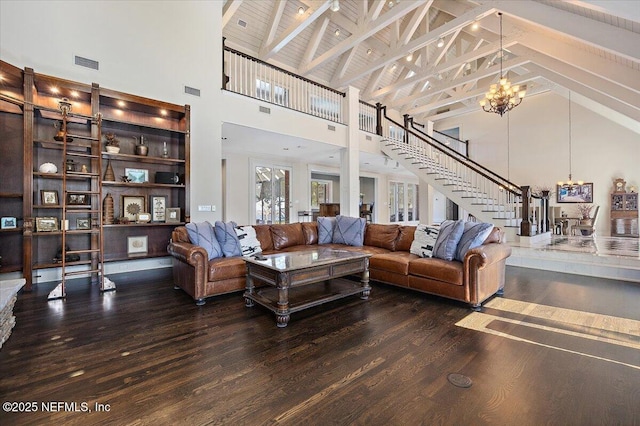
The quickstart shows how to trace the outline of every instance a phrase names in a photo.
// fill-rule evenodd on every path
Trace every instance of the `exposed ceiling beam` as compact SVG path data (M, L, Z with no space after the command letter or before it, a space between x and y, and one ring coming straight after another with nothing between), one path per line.
M398 4L375 20L369 23L364 27L359 29L346 39L334 46L311 62L307 67L301 70L302 74L305 75L329 61L334 59L352 47L364 41L375 34L379 31L402 17L407 13L420 6L422 4L418 2L405 1Z
M411 41L405 47L396 49L385 56L373 62L368 66L353 73L341 80L339 86L344 86L360 78L364 75L369 74L372 70L390 63L400 58L405 55L407 51L415 51L438 40L439 38L454 32L460 28L464 27L472 22L492 13L494 10L488 6L479 6L435 29ZM398 7L410 2L403 2L394 8Z
M243 0L228 0L223 7L222 28L223 28L229 23L231 19L242 3Z
M270 58L280 51L285 46L298 35L324 14L330 7L330 2L326 1L321 1L319 2L314 2L316 7L310 7L308 8L300 21L296 21L271 43L263 49L261 49L260 55L261 59L266 60Z
M327 28L330 21L328 17L326 17L316 23L313 34L309 42L306 50L299 65L299 69L300 68L304 67L315 55L324 34Z
M556 8L532 1L525 2L499 1L492 0L482 2L517 18L544 28L570 37L583 43L596 47L637 62L640 61L640 34L636 33Z
M271 23L262 43L261 49L265 49L274 39L282 16L286 5L288 0L284 0L282 1L276 2L273 8L270 21Z
M343 76L350 64L357 50L356 46L349 51L344 53L341 58L332 78L332 81L336 81Z
M412 15L410 20L407 22L404 30L400 37L399 41L401 45L406 45L410 40L416 31L426 15L434 0L428 0L424 5L414 11Z
M376 20L378 18L384 7L386 2L385 0L374 0L374 3L369 10L368 15L367 13L366 18L362 24Z

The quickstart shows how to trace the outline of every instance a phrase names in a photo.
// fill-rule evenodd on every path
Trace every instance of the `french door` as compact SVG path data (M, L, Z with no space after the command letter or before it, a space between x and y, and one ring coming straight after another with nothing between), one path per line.
M277 224L290 223L291 199L291 168L268 166L255 166L254 181L255 218L256 223L273 224Z

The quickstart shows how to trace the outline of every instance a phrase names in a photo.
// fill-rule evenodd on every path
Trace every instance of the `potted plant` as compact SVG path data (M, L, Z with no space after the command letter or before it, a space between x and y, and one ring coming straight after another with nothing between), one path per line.
M115 135L114 133L106 133L105 135L105 139L106 151L110 153L119 153L120 149L119 145L119 141Z
M583 225L589 225L591 222L590 214L592 209L593 209L593 205L592 205L585 203L579 203L576 207L579 217L581 217L580 224Z

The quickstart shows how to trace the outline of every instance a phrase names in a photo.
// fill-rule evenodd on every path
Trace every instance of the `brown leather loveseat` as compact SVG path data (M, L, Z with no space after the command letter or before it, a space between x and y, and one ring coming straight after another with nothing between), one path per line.
M506 260L511 254L511 248L501 242L501 230L496 227L482 245L467 252L462 262L454 260L450 261L434 258L422 258L409 252L416 227L391 224L366 224L363 247L356 247L339 244L326 244L322 246L370 253L370 280L412 289L468 303L477 311L485 300L497 293L501 293L504 286ZM175 286L185 291L200 305L205 304L206 297L244 290L246 283L246 265L241 257L225 257L208 260L207 252L202 248L191 243L186 228L181 226L174 229L168 251L173 257L173 277ZM288 251L311 250L318 247L318 230L316 222L304 223L261 225L254 226L264 254L269 254Z

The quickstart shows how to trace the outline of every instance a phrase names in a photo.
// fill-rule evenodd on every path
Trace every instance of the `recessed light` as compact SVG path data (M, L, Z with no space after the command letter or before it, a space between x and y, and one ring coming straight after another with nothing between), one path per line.
M471 26L471 30L473 31L477 31L479 27L479 23L476 21L474 21Z
M338 28L336 28L334 34L336 35L334 36L339 36L340 34L340 29Z
M78 92L74 90L75 91L71 91L71 96L76 98L79 97L79 93Z
M59 93L59 89L57 87L53 86L50 89L51 92L55 94Z
M168 114L167 110L163 109L161 111L160 109L160 114L164 116L166 116Z
M442 48L444 45L444 39L442 38L440 38L437 43L437 47L440 48Z
M334 12L336 12L340 10L340 5L339 0L332 0L332 5L331 3L330 9Z
M391 69L392 71L396 69L397 68L397 64L395 62L393 65L392 63Z
M389 8L392 8L394 5L394 1L392 0L390 0L388 3Z
M305 10L302 6L298 8L298 14L300 15L304 14Z
M413 60L413 55L411 52L408 56L407 54L406 60L410 62L411 61Z
M126 103L124 101L120 100L117 102L118 106L123 107L127 106L126 105Z
M366 53L368 54L366 55L370 55L372 54L372 50L370 47L369 49L367 49Z

